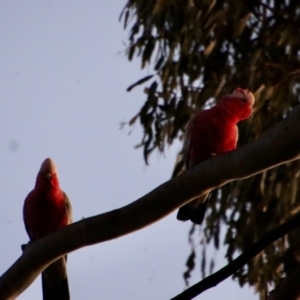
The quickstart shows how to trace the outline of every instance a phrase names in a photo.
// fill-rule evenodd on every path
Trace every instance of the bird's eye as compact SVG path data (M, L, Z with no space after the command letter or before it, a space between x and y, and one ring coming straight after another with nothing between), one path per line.
M247 101L247 99L245 98L240 98L240 101L244 103L248 102Z

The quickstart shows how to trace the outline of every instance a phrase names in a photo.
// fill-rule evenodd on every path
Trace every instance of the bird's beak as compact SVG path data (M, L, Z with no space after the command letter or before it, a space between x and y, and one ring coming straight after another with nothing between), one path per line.
M45 174L45 178L49 180L51 179L52 175L50 172L48 172Z

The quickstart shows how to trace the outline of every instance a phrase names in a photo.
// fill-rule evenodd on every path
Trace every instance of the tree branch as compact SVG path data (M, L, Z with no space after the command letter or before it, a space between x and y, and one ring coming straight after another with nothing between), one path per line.
M265 170L298 158L300 154L300 106L297 106L289 116L257 140L235 151L222 155L217 156L212 159L206 161L175 178L166 182L141 198L124 207L74 223L52 234L29 245L21 256L0 278L0 299L14 299L27 288L43 269L60 257L79 248L110 240L140 229L153 223L166 216L179 207L197 197L229 182L239 179L247 178Z
M185 291L170 300L188 300L192 299L206 290L211 288L215 286L227 278L232 275L258 254L265 248L272 243L286 234L300 226L300 212L289 221L282 224L276 228L271 230L255 243L246 251L240 255L230 263L218 271L211 275L205 278L201 281L187 289ZM300 294L299 276L297 279L298 295ZM284 297L285 300L294 300L294 298L288 298ZM269 299L283 299L283 297ZM295 282L295 275L293 279ZM287 292L286 288L284 292Z

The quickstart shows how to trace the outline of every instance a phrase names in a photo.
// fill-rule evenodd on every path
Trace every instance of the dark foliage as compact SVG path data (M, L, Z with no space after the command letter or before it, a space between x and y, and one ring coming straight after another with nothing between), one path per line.
M240 124L239 147L256 138L283 118L295 105L299 104L300 76L300 2L296 0L256 0L250 1L208 0L129 0L121 15L125 27L131 26L127 55L130 60L135 56L140 56L143 68L148 64L153 67L153 74L140 80L136 84L146 84L147 79L152 81L146 90L147 99L137 115L131 121L130 125L139 119L145 133L140 144L143 148L145 161L153 150L163 151L166 144L170 144L176 139L181 139L187 122L196 111L210 105L221 96L239 86L253 91L256 97L255 112L251 119ZM220 226L225 223L227 230L224 242L229 262L237 254L247 249L268 230L273 228L288 219L300 210L299 179L300 162L296 161L268 171L246 180L234 182L213 193L209 202L209 211L201 240L207 243L213 242L217 249L220 243ZM267 290L269 283L277 283L284 272L288 272L299 258L300 249L299 230L291 234L269 246L235 274L241 284L248 283L255 286L256 290L263 296ZM174 172L174 176L183 171L180 154ZM205 251L203 252L202 267L206 260ZM190 267L195 267L191 261L192 255L188 263ZM199 238L195 230L194 238Z

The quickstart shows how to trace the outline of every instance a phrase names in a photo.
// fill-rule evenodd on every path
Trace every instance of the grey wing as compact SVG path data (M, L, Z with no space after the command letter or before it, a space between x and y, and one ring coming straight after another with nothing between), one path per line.
M27 223L26 210L26 209L28 205L28 200L29 202L31 198L34 197L35 190L32 190L27 196L24 201L23 210L23 220L27 234L31 240L29 228Z
M183 147L182 151L184 164L186 169L190 168L189 167L189 154L190 140L189 136L185 133L183 145Z
M194 115L187 125L186 130L184 135L183 148L182 152L183 154L183 158L186 170L187 169L188 169L192 166L192 162L190 160L190 153L192 145L191 144L191 130L194 124L196 117L198 114Z
M69 217L69 224L72 223L72 208L71 203L66 193L64 192L63 191L65 201L65 205L66 211Z

